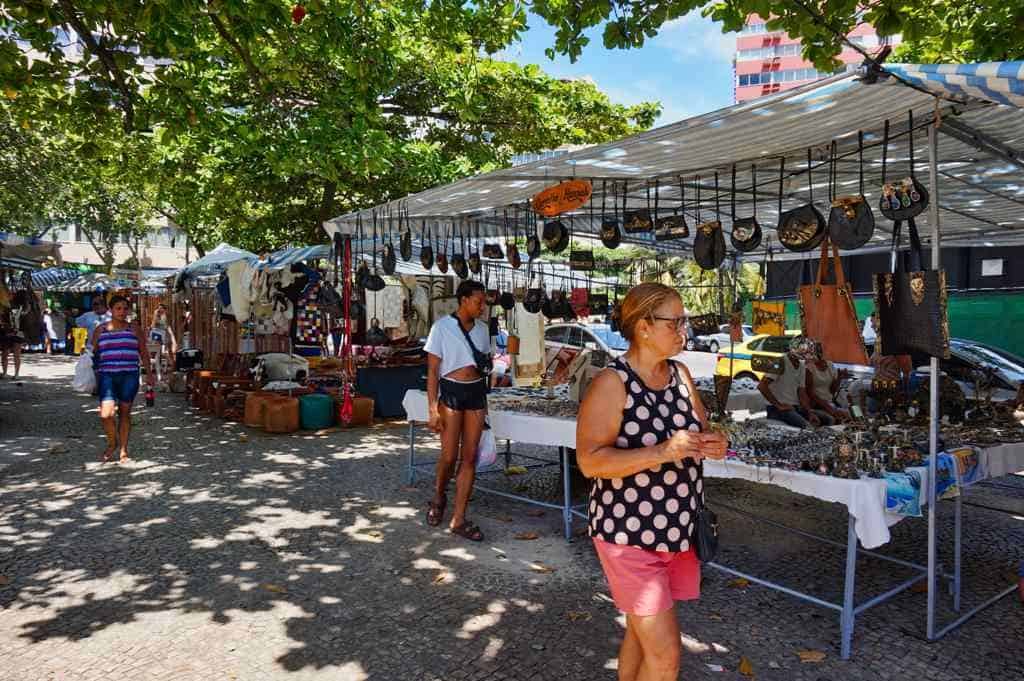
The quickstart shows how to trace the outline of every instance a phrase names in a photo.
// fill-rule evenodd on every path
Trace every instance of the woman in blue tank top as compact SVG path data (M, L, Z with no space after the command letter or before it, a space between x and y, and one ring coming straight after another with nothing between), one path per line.
M100 417L107 440L107 446L102 455L102 462L110 461L114 451L120 442L120 462L129 461L128 445L131 423L131 409L139 388L140 364L145 363L147 383L152 387L154 379L144 336L140 324L129 324L127 318L130 308L129 300L122 296L115 296L110 301L111 321L98 325L93 334L92 342L100 403ZM115 424L115 415L119 415L119 421Z

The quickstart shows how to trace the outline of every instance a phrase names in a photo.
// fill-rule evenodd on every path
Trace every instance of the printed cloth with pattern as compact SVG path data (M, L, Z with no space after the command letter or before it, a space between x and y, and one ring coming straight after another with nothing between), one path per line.
M698 505L698 495L703 495L702 467L691 458L680 461L672 461L623 478L596 478L591 490L589 508L589 535L613 543L663 552L684 552L690 549ZM664 390L651 390L621 356L610 365L624 383L627 395L616 447L625 450L652 446L668 439L678 430L700 431L701 427L694 410L689 390L674 365L669 384Z

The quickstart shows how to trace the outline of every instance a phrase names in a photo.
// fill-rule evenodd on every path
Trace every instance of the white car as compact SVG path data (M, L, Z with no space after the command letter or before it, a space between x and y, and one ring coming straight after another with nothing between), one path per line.
M701 349L706 348L708 352L715 353L722 347L728 347L730 344L730 324L721 325L718 333L696 336L695 349ZM741 327L743 336L742 340L737 342L744 342L753 337L755 333L750 325L742 325Z

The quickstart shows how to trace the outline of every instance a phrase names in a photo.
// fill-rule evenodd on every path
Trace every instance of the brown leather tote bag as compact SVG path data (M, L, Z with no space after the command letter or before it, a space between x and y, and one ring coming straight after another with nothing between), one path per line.
M826 238L822 243L817 279L816 283L799 287L799 300L804 335L822 343L825 359L835 362L866 365L868 360L853 302L851 287L847 284L838 253L838 248ZM836 281L833 285L822 283L829 265L828 250L831 244Z

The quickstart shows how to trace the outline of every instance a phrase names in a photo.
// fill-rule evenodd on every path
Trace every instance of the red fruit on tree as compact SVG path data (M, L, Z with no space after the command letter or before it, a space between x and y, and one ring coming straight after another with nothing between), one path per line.
M300 4L298 4L293 7L291 15L292 19L295 24L300 24L303 20L306 15L306 10L304 6Z

